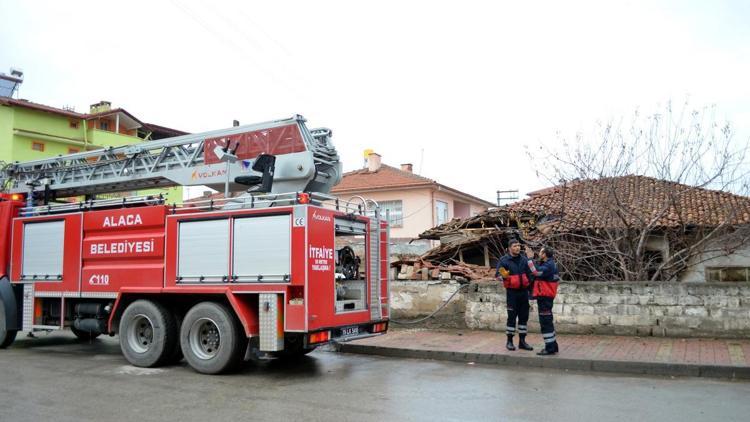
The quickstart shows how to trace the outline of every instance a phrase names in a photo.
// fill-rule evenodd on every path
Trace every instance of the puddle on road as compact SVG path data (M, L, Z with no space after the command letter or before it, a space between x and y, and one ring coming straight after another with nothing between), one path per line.
M116 374L125 375L133 375L138 376L147 375L155 375L160 374L165 372L165 369L153 368L142 368L126 365L127 366L122 366L116 369L115 372Z

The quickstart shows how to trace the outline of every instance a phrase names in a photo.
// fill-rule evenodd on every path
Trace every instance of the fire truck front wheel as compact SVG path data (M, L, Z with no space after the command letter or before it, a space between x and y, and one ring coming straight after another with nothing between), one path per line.
M231 311L224 305L213 302L202 302L192 307L185 316L182 323L180 334L180 342L185 359L192 368L198 372L208 374L218 374L233 370L241 363L244 350L247 345L247 340L237 320Z
M178 345L178 329L174 315L165 307L159 303L148 300L137 300L128 306L121 317L119 328L119 341L124 356L132 364L139 367L154 367L162 365L173 356Z

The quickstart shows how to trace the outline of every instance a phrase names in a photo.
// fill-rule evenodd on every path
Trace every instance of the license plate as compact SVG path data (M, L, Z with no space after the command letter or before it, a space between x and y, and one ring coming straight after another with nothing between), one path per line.
M341 331L342 336L346 337L349 336L357 335L359 331L359 327L357 326L353 326L355 327L350 327L342 328Z

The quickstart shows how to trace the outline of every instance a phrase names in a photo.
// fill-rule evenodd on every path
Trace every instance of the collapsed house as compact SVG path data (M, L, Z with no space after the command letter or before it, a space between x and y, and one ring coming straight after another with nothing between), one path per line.
M498 258L505 254L508 241L513 238L531 241L528 229L533 227L534 215L524 212L513 212L505 208L494 208L480 214L466 219L455 219L419 234L421 239L439 240L441 244L417 258L406 258L393 262L392 266L398 268L397 278L403 280L456 279L460 281L493 278Z
M700 188L643 176L624 176L589 180L579 180L530 193L530 198L502 207L494 208L473 217L452 221L423 232L419 238L440 240L440 245L413 261L393 263L399 268L398 278L415 279L414 273L404 278L404 267L409 273L409 266L434 269L470 279L492 276L499 257L503 255L509 238L516 238L536 248L543 245L554 247L563 279L586 281L646 280L699 281L750 281L750 198L725 192Z

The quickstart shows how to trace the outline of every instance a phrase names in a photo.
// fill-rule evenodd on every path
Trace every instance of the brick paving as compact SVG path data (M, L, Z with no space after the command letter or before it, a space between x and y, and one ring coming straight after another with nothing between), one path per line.
M416 328L412 329L393 329L386 335L344 343L339 346L341 351L407 357L441 359L568 369L597 370L608 372L617 372L750 379L750 339L720 339L571 335L559 335L560 352L557 356L543 357L535 356L543 344L542 335L531 333L526 340L536 349L532 352L524 351L509 351L505 349L505 334L496 332L473 330L436 330Z

